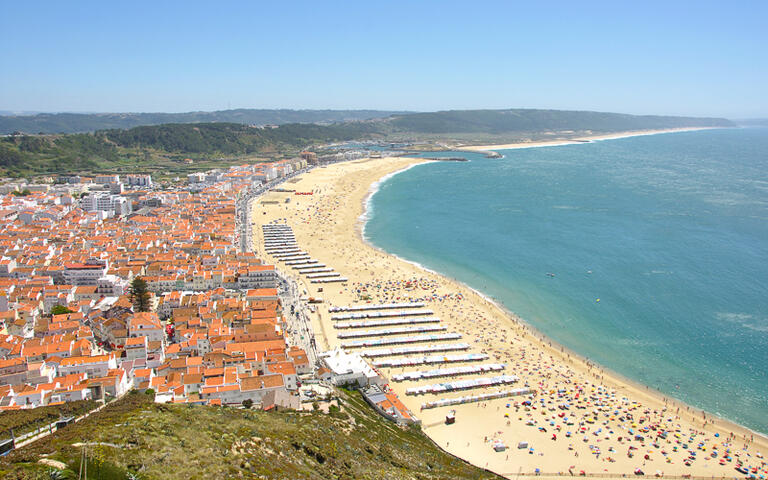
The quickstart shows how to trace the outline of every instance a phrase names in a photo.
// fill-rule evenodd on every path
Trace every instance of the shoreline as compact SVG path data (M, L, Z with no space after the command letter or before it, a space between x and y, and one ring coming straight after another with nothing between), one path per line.
M505 307L481 292L445 275L388 253L369 243L364 235L367 207L372 196L385 179L427 161L414 158L391 158L356 161L316 170L302 176L302 186L316 190L315 198L301 199L301 203L254 206L265 209L265 220L285 221L293 226L301 248L350 277L350 289L326 285L322 297L334 304L347 304L359 301L350 290L365 279L408 278L407 275L423 275L440 283L439 292L461 292L467 300L446 306L435 303L436 312L452 330L458 329L466 333L461 341L473 344L473 350L487 352L493 356L516 348L523 351L523 363L538 356L549 368L556 367L588 384L603 385L616 391L616 395L638 400L649 408L680 408L679 420L684 427L727 436L730 431L736 434L735 443L742 443L742 435L755 435L755 441L749 444L764 452L768 449L768 439L732 422L707 415L707 420L715 420L714 424L702 423L700 410L594 364L548 338ZM405 396L403 383L390 385L424 423L424 431L442 448L472 463L505 475L513 475L502 454L493 453L483 434L502 429L508 445L516 439L535 439L537 450L554 462L545 462L549 469L564 471L572 461L591 474L604 472L608 466L615 475L631 474L632 459L618 458L611 465L592 458L579 441L574 448L583 455L575 460L560 441L551 443L532 428L520 424L499 428L488 409L499 411L509 399L457 407L459 420L449 428L439 420L446 411L439 409L419 412L419 403L430 398ZM733 469L710 464L684 468L676 458L674 465L657 465L680 473L709 475L733 477ZM331 348L339 343L321 306L322 312L312 316L315 332L322 335L322 343ZM525 472L532 472L541 459L511 449L506 458L512 457ZM550 377L538 371L539 364L531 363L537 367L525 375L534 387L538 381L544 393ZM488 331L504 330L514 338L510 348L508 340L496 343ZM317 286L298 276L297 281L311 294L317 295ZM513 352L508 364L512 374L518 373ZM402 369L381 368L382 373L388 377ZM456 435L469 441L466 446L455 446ZM457 308L462 310L460 315L453 315ZM398 289L391 295L404 293ZM475 320L468 318L470 314L477 316ZM579 439L563 439L575 442Z
M632 379L590 359L553 339L528 322L499 301L479 290L445 273L430 268L418 262L406 259L385 250L373 244L365 235L365 223L369 221L368 210L371 205L372 198L378 191L378 187L384 182L419 165L436 162L432 160L423 161L416 157L403 157L413 159L415 163L396 171L386 174L379 180L371 184L364 202L360 219L360 224L356 230L359 240L369 247L420 269L443 277L452 282L457 283L472 291L485 301L502 312L512 321L520 324L527 329L532 337L538 339L544 347L561 355L565 354L576 359L586 367L597 368L609 383L615 384L617 389L630 387L638 393L656 400L676 406L695 410L689 413L694 421L697 416L696 412L706 414L708 419L716 419L715 426L719 425L723 433L738 431L743 435L752 435L763 439L768 447L768 433L762 433L680 400L653 387ZM608 138L602 138L598 140L608 140L616 138L627 138L632 136L651 135L659 133L675 133L671 131L664 131L637 135L633 134ZM689 130L674 130L678 131L691 131ZM576 142L572 144L578 144L584 142Z
M421 159L422 161L411 164L399 170L386 174L371 184L363 201L363 206L362 211L358 219L358 225L356 225L356 233L364 243L371 247L379 250L388 255L388 253L374 246L370 243L365 235L365 228L369 219L369 212L372 208L371 202L373 197L378 191L381 185L392 177L411 169L419 165L427 164L437 162L437 160ZM405 156L401 158L413 158ZM422 265L417 266L424 268Z
M647 130L640 130L614 133L604 134L592 134L584 136L579 136L571 138L562 138L550 140L543 140L528 142L518 142L505 144L457 146L455 150L466 151L481 152L499 150L507 150L529 148L555 146L570 145L586 143L597 141L618 139L642 136L693 131L707 130L724 128L728 127L683 127L681 128Z

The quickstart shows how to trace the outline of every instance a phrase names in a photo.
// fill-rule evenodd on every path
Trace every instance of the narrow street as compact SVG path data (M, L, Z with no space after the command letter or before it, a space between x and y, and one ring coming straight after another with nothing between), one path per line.
M302 295L296 282L283 276L279 271L278 273L278 291L283 307L283 314L287 324L287 331L285 332L286 344L293 346L297 346L307 352L308 358L311 365L318 365L318 355L313 328L310 320L308 316L308 305L306 301L301 300Z

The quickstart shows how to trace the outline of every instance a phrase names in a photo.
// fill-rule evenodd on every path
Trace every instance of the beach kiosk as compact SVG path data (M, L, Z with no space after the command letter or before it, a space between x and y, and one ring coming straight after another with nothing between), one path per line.
M445 419L445 423L446 425L450 425L455 423L455 417L456 411L452 410L446 415Z

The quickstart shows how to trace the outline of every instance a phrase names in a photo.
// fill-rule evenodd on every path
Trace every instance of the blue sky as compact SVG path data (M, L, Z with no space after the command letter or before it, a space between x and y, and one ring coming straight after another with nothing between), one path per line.
M768 2L680 2L626 1L602 2L422 1L404 2L197 2L193 1L115 2L3 2L0 11L0 43L3 47L0 74L0 110L55 111L184 111L235 108L360 108L422 110L528 107L609 111L643 114L713 115L733 118L768 117Z

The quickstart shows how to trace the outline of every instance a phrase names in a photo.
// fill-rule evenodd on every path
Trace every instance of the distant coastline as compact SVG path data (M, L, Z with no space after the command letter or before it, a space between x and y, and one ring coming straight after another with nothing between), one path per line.
M638 130L607 134L599 134L549 140L540 140L528 142L518 142L505 144L457 146L455 150L484 152L489 151L553 146L570 145L582 143L588 143L594 141L627 138L631 137L671 133L716 129L730 127L685 127L683 128L657 129L651 130Z

